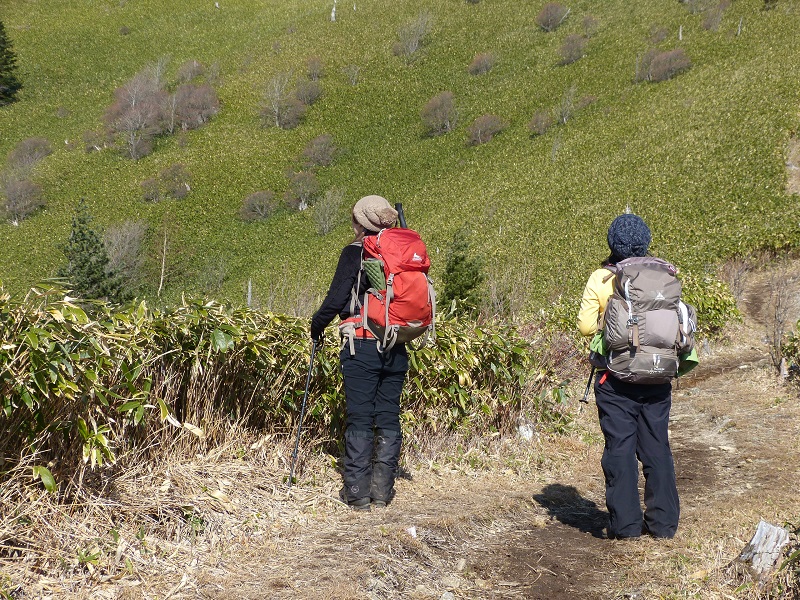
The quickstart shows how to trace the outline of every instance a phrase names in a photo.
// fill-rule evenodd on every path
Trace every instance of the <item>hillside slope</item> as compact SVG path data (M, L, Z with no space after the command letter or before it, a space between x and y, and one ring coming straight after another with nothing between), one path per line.
M350 237L347 209L359 196L373 192L404 203L410 221L430 243L438 278L453 231L465 224L472 227L474 246L490 261L492 282L509 291L524 277L531 309L564 293L573 302L591 268L605 255L604 228L627 205L645 218L654 230L653 250L687 269L701 274L721 258L760 247L782 248L798 244L800 202L785 193L785 149L798 124L800 51L795 39L800 10L796 1L780 0L772 11L762 1L740 0L726 7L716 28L707 21L714 2L573 2L562 26L547 34L534 22L544 3L486 0L475 4L453 0L384 2L369 0L339 4L335 23L330 21L331 2L235 1L93 1L0 2L0 12L19 59L24 88L19 102L0 110L0 158L26 137L45 136L57 150L37 167L34 178L44 188L46 207L17 227L0 223L0 280L16 294L55 272L76 201L85 196L98 224L109 228L134 219L148 224L141 292L153 294L158 285L159 255L165 229L169 239L166 299L203 292L241 305L250 279L257 304L307 311L307 298L323 290L339 249ZM80 139L85 132L98 129L115 90L137 72L165 57L171 83L180 64L194 58L220 74L213 80L221 101L221 111L205 128L158 140L153 154L133 162L111 149L87 154ZM282 195L288 186L287 173L308 141L324 133L331 134L340 152L334 163L316 171L322 188L344 190L339 226L326 236L317 235L311 211L283 213L264 222L246 224L237 217L244 196L266 188ZM322 98L310 108L303 124L290 131L262 128L258 114L268 80L283 71L302 79L311 56L323 63ZM693 64L688 71L662 83L634 82L638 62L653 46L661 51L683 48ZM142 201L141 183L176 162L185 165L192 177L191 192L185 200ZM426 138L419 114L426 101L443 90L452 90L460 116L453 132ZM399 29L427 11L434 26L421 49L408 60L392 53ZM467 128L477 116L489 113L499 115L509 127L488 144L467 146ZM568 121L532 138L527 125L535 113L572 105ZM584 57L560 66L560 50L568 34L587 35ZM477 53L493 53L497 64L487 73L473 77L466 69ZM343 70L352 64L359 68L356 86Z

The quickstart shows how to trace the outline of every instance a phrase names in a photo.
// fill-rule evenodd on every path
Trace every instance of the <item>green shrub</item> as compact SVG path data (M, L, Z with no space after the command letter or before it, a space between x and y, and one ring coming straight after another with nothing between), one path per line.
M84 460L96 465L113 459L120 448L171 438L181 432L198 436L198 443L214 444L221 423L229 421L275 433L290 433L296 424L308 366L310 347L306 320L271 313L229 309L210 301L186 301L172 310L153 310L144 302L120 309L102 302L86 303L89 312L64 296L63 289L33 290L23 302L15 303L0 290L0 425L7 434L0 438L0 456L9 461L37 452L42 463L58 456L57 476L65 477ZM534 347L510 326L494 323L480 325L444 316L437 325L437 335L430 346L410 351L408 376L402 399L404 428L416 432L468 429L476 433L513 428L525 394L538 394L554 382L552 365L537 358L547 345ZM329 343L318 354L312 375L307 416L304 426L311 436L326 438L340 435L344 417L337 343Z
M684 301L693 305L697 309L698 319L698 333L702 336L714 337L720 333L726 324L740 319L741 315L737 308L735 298L727 285L709 275L698 276L694 274L682 272L679 276L683 284L683 297Z
M4 24L0 20L0 107L14 102L18 91L22 88L22 84L17 75L16 55L12 47L11 42L7 36Z
M791 375L796 379L800 377L800 321L798 321L794 330L786 335L781 348L782 355L786 360L787 366Z
M479 288L484 279L482 259L474 255L474 248L469 229L462 227L455 232L448 248L444 272L442 279L443 287L440 296L440 304L445 307L456 301L457 312L466 312L477 308L480 299L479 294Z

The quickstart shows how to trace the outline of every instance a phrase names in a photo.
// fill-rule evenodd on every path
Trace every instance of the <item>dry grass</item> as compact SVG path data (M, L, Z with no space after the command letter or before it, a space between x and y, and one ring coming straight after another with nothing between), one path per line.
M214 448L184 432L170 447L152 448L146 455L121 453L116 465L75 479L61 498L48 495L31 481L29 467L19 466L0 486L0 584L13 598L176 598L255 599L441 598L448 591L456 598L639 598L756 599L777 598L775 583L798 586L786 573L765 584L752 581L746 570L733 563L762 518L777 525L797 520L800 510L797 490L800 405L796 389L788 387L771 368L762 323L747 316L727 342L707 346L698 371L683 379L675 392L671 433L682 505L681 527L673 540L610 541L603 538L604 494L600 461L602 441L593 407L577 412L584 381L572 383L570 405L574 422L566 435L553 436L540 428L529 442L513 433L479 438L454 435L408 436L395 500L388 509L354 513L335 500L340 482L334 458L308 447L301 452L298 483L289 493L285 483L292 451L292 436L273 438L218 425ZM765 275L753 272L746 281L760 281Z

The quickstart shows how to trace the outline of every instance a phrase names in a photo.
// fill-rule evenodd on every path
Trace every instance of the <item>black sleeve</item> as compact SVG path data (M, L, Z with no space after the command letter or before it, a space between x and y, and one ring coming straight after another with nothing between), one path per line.
M319 339L327 325L338 315L344 312L351 300L351 293L360 271L361 263L361 245L351 244L343 249L333 278L326 296L320 307L313 315L311 321L311 339Z

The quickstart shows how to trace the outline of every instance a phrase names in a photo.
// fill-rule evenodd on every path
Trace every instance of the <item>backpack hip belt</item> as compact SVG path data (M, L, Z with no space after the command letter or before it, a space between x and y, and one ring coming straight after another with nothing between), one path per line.
M362 318L358 317L352 317L340 323L339 327L341 344L340 351L349 346L351 356L355 356L355 339L376 339L372 332L360 324Z

